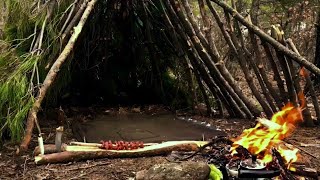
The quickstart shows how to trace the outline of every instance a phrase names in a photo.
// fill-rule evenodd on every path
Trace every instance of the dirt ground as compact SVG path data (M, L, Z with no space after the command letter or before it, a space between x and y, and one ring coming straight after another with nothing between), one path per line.
M32 150L35 146L37 142L33 141L28 152L18 156L16 154L16 148L18 146L14 144L6 143L0 153L0 179L109 179L122 180L132 179L135 177L135 173L141 170L146 169L157 163L167 162L166 157L131 158L115 159L105 159L91 160L80 162L73 162L61 164L35 165L33 156L32 155ZM314 128L298 128L291 138L285 141L302 150L300 151L304 161L308 163L313 167L320 171L320 147L302 147L302 145L309 144L320 144L320 127ZM195 119L204 120L211 123L213 125L219 130L225 131L229 137L234 137L238 135L246 128L254 126L254 121L231 119L212 119L199 116L194 116ZM43 128L45 143L52 143L54 140L54 129L48 126ZM64 138L65 142L73 140L72 133L70 128Z

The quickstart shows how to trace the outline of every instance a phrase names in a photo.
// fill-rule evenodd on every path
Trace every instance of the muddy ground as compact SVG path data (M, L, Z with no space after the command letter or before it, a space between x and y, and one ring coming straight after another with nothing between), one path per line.
M73 162L62 164L35 165L32 154L32 150L36 145L35 137L29 151L18 156L16 151L17 145L9 143L6 143L0 153L0 179L111 179L119 180L132 179L134 178L136 172L150 167L155 164L160 163L167 162L165 157L132 158L116 159L105 159L91 160L80 162ZM303 158L306 163L320 171L320 147L302 147L306 144L320 144L320 127L312 128L301 128L303 127L297 129L295 133L288 139L285 141L302 150L300 151ZM219 119L205 118L201 116L194 116L194 119L204 120L211 123L213 125L219 130L226 132L230 138L238 135L246 128L254 126L254 121L233 119ZM54 125L49 123L44 126L43 127L45 143L50 143L54 142ZM73 141L73 135L70 127L64 137L64 142ZM87 114L84 118L92 116Z

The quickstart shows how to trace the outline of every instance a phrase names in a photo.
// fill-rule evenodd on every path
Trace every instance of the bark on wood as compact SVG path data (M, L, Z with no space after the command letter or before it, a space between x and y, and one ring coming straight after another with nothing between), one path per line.
M270 117L273 113L272 112L268 106L265 101L260 94L260 93L253 83L253 78L249 72L246 63L246 59L242 53L237 50L240 49L240 48L238 44L236 46L234 42L230 36L234 35L231 31L230 35L228 34L220 17L216 10L213 7L210 3L211 2L207 0L208 6L212 13L228 45L231 50L235 55L238 60L240 66L245 76L245 78L251 90L257 99L260 103L263 108L267 113ZM232 28L231 26L230 29Z
M252 62L253 65L255 65L254 70L257 76L257 77L261 77L259 81L264 94L268 101L273 111L276 112L277 110L276 106L273 104L280 98L277 94L273 87L268 78L264 67L264 63L262 61L262 57L261 55L263 54L260 48L257 40L255 35L250 30L250 37L252 44L253 49L255 53L255 58L257 63L253 63L255 62L250 58ZM281 103L278 101L278 103L277 101L278 108Z
M256 56L257 63L258 69L265 84L267 89L270 93L272 97L276 103L279 109L283 108L282 107L282 105L280 97L276 92L272 85L268 79L264 64L262 60L262 56L261 55L263 54L259 46L257 38L252 31L249 31L253 49L254 49ZM253 0L252 2L252 6L250 12L250 18L249 20L254 24L258 26L259 26L258 16L259 14L260 8L260 0ZM275 111L275 110L274 106L270 106L274 109L272 110Z
M313 103L316 114L317 119L319 120L320 118L320 109L318 101L318 96L317 98L316 93L312 82L308 71L306 70L304 70L303 74L302 74L306 81L306 87L308 87L310 91L312 102ZM312 121L311 112L310 114L310 109L306 106L304 111L304 115L307 115L306 120L309 121L305 124L312 126L315 124ZM292 39L288 38L287 41L292 50L298 54L300 54L293 42Z
M76 23L78 23L84 12L85 11L89 0L83 0L83 3L81 5L79 9L71 21L65 29L61 36L61 40L62 48L66 42L67 38L68 38L73 27L75 27Z
M212 112L211 107L209 100L208 94L206 93L205 86L202 81L200 73L196 70L194 73L197 80L200 91L202 93L203 99L206 105L207 110L207 114L208 116L212 116ZM212 95L214 96L216 100L220 100L218 95L215 93ZM223 117L223 114L222 115Z
M200 11L203 21L204 26L204 30L206 38L207 39L209 44L209 48L214 52L216 52L217 56L220 56L217 49L212 33L212 23L209 18L207 12L205 8L205 4L204 0L198 0L199 7Z
M280 154L276 149L272 149L272 154L274 158L274 160L277 164L279 169L280 169L281 173L281 175L280 175L282 179L287 180L296 180L297 178L293 176L289 170L287 168L283 160L283 159Z
M315 27L316 25L316 44L315 57L314 62L317 67L320 68L320 10L318 10L317 15L317 21ZM316 75L316 80L315 82L318 86L320 83L320 75L318 75L317 77Z
M227 92L220 89L218 85L211 79L208 73L207 75L206 69L201 61L198 61L196 57L194 57L194 54L197 52L193 49L195 48L191 48L188 54L189 56L190 58L191 56L193 66L198 70L201 76L204 80L212 93L219 97L224 104L228 112L231 117L235 117L239 116L243 118L245 118L246 117L234 100L229 95Z
M297 92L294 86L293 73L295 72L292 72L293 68L292 66L291 59L278 49L275 49L277 57L280 63L281 68L284 75L289 96L289 97L285 100L289 100L296 108L298 103L297 100ZM283 45L286 46L284 36L284 32L277 27L276 26L272 26L271 33L273 38ZM284 102L287 103L286 101Z
M172 142L167 142L156 145L149 146L142 148L134 150L109 150L101 149L97 147L73 146L66 146L63 152L43 155L35 156L35 163L38 164L58 163L83 160L103 158L125 158L153 156L161 155L165 155L170 153L173 151L196 151L202 146L203 146L209 142L203 141L170 141Z
M280 61L280 63L285 70L284 71L284 75L287 83L287 87L289 92L290 97L290 101L296 106L297 106L298 102L297 96L298 98L298 93L302 92L302 90L300 86L300 78L298 73L294 73L298 71L294 68L292 60L283 55L282 54L281 52L277 52L279 57L284 59L284 61ZM314 126L313 119L312 121L311 113L308 107L306 105L303 110L304 124L307 126ZM286 40L285 40L282 35L282 39L279 39L279 43L280 42L284 45L286 45ZM300 54L296 52L299 56Z
M277 102L278 108L282 108L284 105L286 93L282 78L281 77L280 75L278 66L276 62L276 57L270 48L270 45L266 42L262 41L262 46L263 46L267 57L268 57L271 66L272 72L273 70L274 79L277 83L278 89L280 93L281 97L282 98L279 98ZM278 92L277 95L279 94Z
M55 80L60 68L63 64L73 49L74 46L81 32L84 25L94 6L97 1L98 0L93 0L89 2L87 7L81 18L81 19L78 25L74 28L74 32L65 48L52 66L47 75L43 83L43 85L40 89L32 108L31 109L28 115L27 121L27 125L24 138L20 146L22 150L26 150L31 140L31 137L35 122L37 122L37 114L40 109L41 105L42 102L49 88Z
M210 77L205 68L199 67L195 66L194 61L198 61L199 57L194 57L198 55L192 46L191 48L192 44L187 42L190 41L181 28L179 24L178 19L175 14L173 9L171 9L169 4L166 0L166 4L164 4L162 0L161 2L162 4L167 6L167 9L163 9L163 16L165 20L166 25L170 28L175 40L176 40L178 45L182 45L185 47L181 47L187 54L189 60L193 67L194 73L197 78L199 72L201 76L201 77L207 85L211 93L216 97L218 97L226 108L230 116L235 116L234 112L233 112L231 107L219 88L218 87L217 89L215 84ZM171 15L172 19L169 19L169 15L167 14L167 10ZM179 36L181 41L179 44L178 35ZM172 27L174 23L175 27ZM190 52L194 50L194 53Z
M258 63L257 65L257 69L260 74L261 78L261 81L265 84L261 86L263 86L263 90L265 94L266 98L268 98L268 100L273 111L276 112L277 110L276 106L274 104L275 101L278 107L281 105L280 96L279 97L269 80L265 70L264 65L262 62L262 56L261 58L262 51L260 51L259 46L257 42L256 37L252 34L251 33L251 38L253 42L253 46L255 50L256 58ZM267 95L270 94L271 96Z
M49 154L56 153L59 151L56 148L55 144L48 144L44 145L44 154ZM40 155L41 153L40 148L38 145L34 150L33 155L36 156ZM66 144L62 144L61 147L61 152L66 151L66 149L68 145Z
M206 52L208 52L201 43L201 41L196 34L195 34L191 24L187 20L187 19L182 11L180 4L175 0L170 0L174 9L183 25L184 29L185 27L186 32L190 38L201 58L204 61L210 72L211 77L216 78L223 87L225 87L232 96L232 97L239 105L240 109L246 113L248 119L253 117L251 112L246 105L241 97L239 96L243 97L244 95L240 90L238 86L236 86L234 80L227 77L231 76L229 72L225 71L225 67L220 64L224 62L220 62L216 61L216 65L213 61L212 56L211 56ZM258 109L255 107L251 110ZM244 99L248 100L245 96ZM238 90L240 91L235 91Z
M216 49L210 49L210 48L207 42L196 23L196 22L193 16L187 1L186 0L182 0L182 2L183 6L180 5L179 1L175 0L172 4L174 8L178 9L177 10L177 13L180 18L181 21L187 21L185 25L191 24L191 29L195 30L195 35L197 36L204 48L204 49L210 56L211 61L213 61L221 74L241 100L242 101L237 101L237 103L241 103L239 105L242 110L247 114L248 118L252 118L252 113L255 117L256 116L260 115L260 112L254 104L250 101L248 97L244 95L244 94L236 83L234 79L226 67L219 54L220 53L213 51ZM182 12L183 8L185 10L188 18L186 18ZM188 19L189 21L186 20Z
M304 58L300 56L294 52L290 50L285 46L278 42L260 29L256 26L245 20L246 19L242 16L225 2L221 0L211 0L220 6L227 11L236 19L240 22L250 30L254 32L257 35L263 40L269 43L277 49L283 53L287 56L291 58L295 61L309 70L313 73L317 75L320 75L320 69L310 62Z
M315 179L318 179L318 174L316 169L312 168L305 167L305 165L303 165L291 164L289 168L289 170L292 174L300 176L307 177Z
M237 22L235 22L236 25L240 34L240 39L242 46L239 43L235 33L234 28L232 25L231 20L228 13L225 13L225 14L229 29L229 33L232 41L234 45L237 49L238 53L237 55L240 66L245 76L245 78L252 92L252 93L256 98L260 104L264 111L268 117L271 117L274 113L270 105L272 101L268 98L269 94L266 93L266 89L264 88L264 84L250 54L249 55L248 50L244 49L245 46L243 38L240 28ZM246 62L248 62L254 70L255 73L261 87L264 91L264 94L268 101L265 101L265 99L254 84L253 77L250 72L249 67ZM246 54L247 56L244 55Z
M186 31L188 31L191 36L190 38L196 38L194 34L192 34L192 29L190 29L190 25L186 26L182 26L188 30L182 30L180 25L180 21L173 8L166 0L166 6L171 18L174 22L174 24L179 34L182 38L183 44L185 42L188 55L191 60L191 62L195 64L195 65L199 65L199 69L197 68L201 74L201 75L206 82L211 91L217 91L217 93L222 94L223 100L227 100L224 103L231 117L233 114L241 117L245 117L245 116L233 98L238 98L232 89L224 79L221 75L215 75L215 72L218 72L216 68L213 67L215 71L212 70L212 66L215 64L211 64L211 71L208 71L204 64L200 61L203 57L205 58L209 58L209 55L202 51L201 45L199 40L195 39L193 41L186 37ZM198 52L201 53L202 57L199 56ZM209 59L209 63L213 63L210 61Z
M280 51L278 50L276 50L276 54L281 66L282 71L284 75L285 83L286 84L289 97L286 98L284 102L285 103L289 102L289 101L293 103L295 107L296 105L297 107L297 99L295 89L292 80L291 72L290 71L286 56Z
M255 25L259 26L258 24L258 22L259 24L258 19L260 8L260 0L252 0L252 4L250 12L250 16L253 24L257 24Z
M179 45L184 44L186 44L188 38L184 37L179 38L182 40L180 44L178 38L178 34L173 26L173 25L166 11L166 9L163 9L163 17L165 20L166 25L170 28L173 35L172 35L174 40L179 46L179 49L184 49ZM203 96L207 107L207 112L208 114L212 114L209 100L208 95L205 90L204 84L203 84L200 76L201 76L197 69L199 68L193 68L194 74L197 80L198 84L198 85ZM220 99L224 97L220 95L222 93L218 93L217 94L218 90L212 90L213 86L213 83L208 83L209 80L211 82L211 78L209 76L205 78L210 91L213 95L220 103L221 106L219 106L220 115L223 116L223 111L222 102ZM196 55L189 54L188 56L188 52L187 53L187 57L186 55L185 59L189 65L189 63L193 64L192 60L190 60L190 58L196 61L198 61L193 57ZM181 36L185 35L179 27L177 22L175 23L174 23L178 31L180 31L180 36ZM190 50L188 49L192 47L187 47L189 45L186 45L185 52ZM225 101L224 100L225 104L224 105L228 106L227 102ZM207 74L204 70L203 72L207 75Z

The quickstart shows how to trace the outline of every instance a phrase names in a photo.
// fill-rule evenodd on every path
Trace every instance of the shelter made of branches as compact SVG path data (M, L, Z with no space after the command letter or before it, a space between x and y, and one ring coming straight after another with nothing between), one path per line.
M290 101L296 106L300 106L299 95L303 92L302 79L310 90L310 95L317 118L320 117L318 101L308 72L320 75L320 69L300 55L291 39L286 37L280 27L272 25L270 35L260 29L256 19L237 13L234 2L228 3L218 0L200 0L196 1L180 0L139 1L135 0L69 0L65 1L51 0L45 2L32 0L22 1L7 0L3 5L6 13L0 61L0 133L8 131L12 139L19 140L25 126L25 134L21 147L27 149L35 124L41 136L41 130L37 116L41 108L49 104L57 104L62 102L66 94L75 93L71 87L89 91L78 98L97 99L103 102L110 102L123 91L127 94L142 94L140 100L146 92L153 92L149 99L155 98L159 102L176 107L187 106L192 107L200 101L206 104L208 114L212 114L212 107L219 110L217 115L250 119L260 116L263 111L269 118ZM312 125L313 121L309 107L304 107L305 124ZM232 73L233 69L225 62L230 62L231 56L236 62L236 67L240 69L240 74ZM244 77L246 90L240 87L237 81L239 75ZM248 34L243 34L242 27L247 27ZM100 84L99 88L93 88L95 83ZM194 15L195 10L199 12L199 16Z

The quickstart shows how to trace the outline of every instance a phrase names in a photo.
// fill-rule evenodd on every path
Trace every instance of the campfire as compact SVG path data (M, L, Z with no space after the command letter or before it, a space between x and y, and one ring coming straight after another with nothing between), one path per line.
M279 151L281 155L285 160L286 164L289 164L297 160L297 155L298 149L289 149L283 146L282 140L291 135L295 128L297 124L303 120L302 114L302 110L303 106L299 107L295 107L289 102L282 110L273 115L270 121L264 118L258 119L258 122L254 128L244 130L242 134L238 137L233 140L234 142L232 148L232 154L236 154L236 148L240 145L247 149L251 154L255 155L265 163L268 163L272 161L272 156L271 149L274 148ZM304 95L301 92L300 97L304 105Z
M302 111L305 106L305 98L302 92L298 94L301 106L296 107L290 103L283 107L282 110L274 114L270 120L263 118L257 118L258 122L255 127L243 131L241 135L231 140L233 141L231 148L231 160L227 163L226 168L229 176L232 176L246 178L267 178L280 177L280 179L298 179L291 174L296 173L297 169L292 163L296 162L299 156L298 149L284 142L283 140L291 135L295 129L297 125L303 121ZM305 172L305 174L310 174L310 172Z

